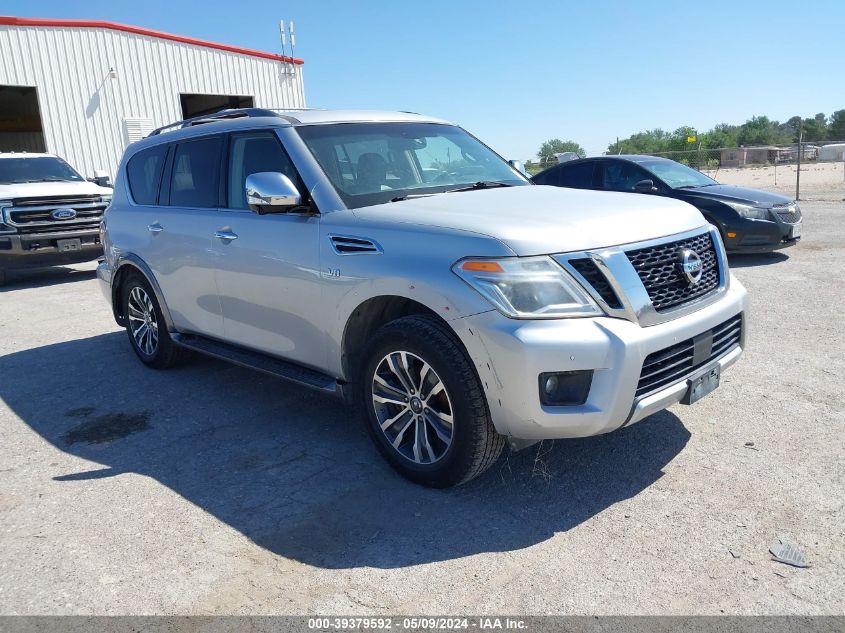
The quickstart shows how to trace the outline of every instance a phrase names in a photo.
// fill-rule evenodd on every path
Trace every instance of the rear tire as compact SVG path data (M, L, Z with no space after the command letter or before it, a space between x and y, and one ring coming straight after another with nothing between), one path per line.
M2 269L0 269L0 286L1 286L5 285L7 280L6 271Z
M382 455L402 475L413 482L429 487L442 488L460 484L475 478L495 463L505 446L505 438L497 433L492 422L484 392L474 367L460 343L447 326L431 316L413 315L390 322L378 330L368 345L357 383L357 391L368 431Z
M161 308L147 280L138 274L133 274L122 284L121 291L122 312L125 317L127 334L131 345L137 356L144 364L157 369L164 369L172 367L183 361L188 355L188 351L174 343L168 332Z

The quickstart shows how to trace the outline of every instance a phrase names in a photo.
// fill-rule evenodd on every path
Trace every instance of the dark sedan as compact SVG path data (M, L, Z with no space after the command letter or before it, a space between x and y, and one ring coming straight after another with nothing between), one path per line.
M758 190L722 184L694 169L669 159L643 155L614 155L575 160L554 166L534 176L532 180L535 184L574 188L615 191L667 196L687 202L698 208L708 221L719 228L727 251L733 253L747 253L766 252L796 244L800 239L802 224L801 212L796 202L787 197Z

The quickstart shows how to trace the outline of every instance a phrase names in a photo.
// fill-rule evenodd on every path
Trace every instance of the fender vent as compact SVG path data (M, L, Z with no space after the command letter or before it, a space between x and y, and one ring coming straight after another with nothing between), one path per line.
M337 235L330 235L329 238L335 252L339 255L370 254L379 254L383 252L381 247L377 243L370 239L358 237Z

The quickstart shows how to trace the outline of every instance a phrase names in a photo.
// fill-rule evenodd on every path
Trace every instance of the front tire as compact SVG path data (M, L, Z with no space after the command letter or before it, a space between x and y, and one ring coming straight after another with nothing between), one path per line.
M186 357L187 351L174 343L169 335L161 308L148 282L140 275L134 274L122 285L121 292L122 310L125 317L127 334L131 345L137 356L144 364L157 369L165 369L178 364Z
M480 381L468 356L448 326L429 316L416 315L398 319L383 326L370 341L358 382L358 391L368 431L380 452L399 473L415 483L431 487L442 488L464 483L479 475L495 463L504 448L505 440L494 428Z

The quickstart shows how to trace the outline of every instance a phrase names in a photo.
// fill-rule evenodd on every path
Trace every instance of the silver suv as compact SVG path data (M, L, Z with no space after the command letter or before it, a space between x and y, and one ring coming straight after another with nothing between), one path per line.
M104 221L105 258L97 270L102 288L139 359L159 370L173 365L192 349L345 398L358 409L378 449L401 474L421 484L442 487L469 481L494 463L507 443L517 450L542 439L591 436L621 428L678 402L690 404L718 387L720 373L741 355L745 336L746 290L730 275L719 234L694 207L673 199L533 186L521 173L466 131L445 121L407 113L332 111L275 112L248 108L181 122L155 132L126 151Z

